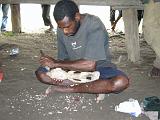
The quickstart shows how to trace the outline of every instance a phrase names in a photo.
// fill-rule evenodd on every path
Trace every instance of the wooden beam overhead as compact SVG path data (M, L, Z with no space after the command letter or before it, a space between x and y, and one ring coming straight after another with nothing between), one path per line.
M142 4L141 0L73 0L79 5L92 5L107 6L141 6ZM58 1L60 0L0 0L0 3L16 4L23 3L28 3L43 4L54 4Z

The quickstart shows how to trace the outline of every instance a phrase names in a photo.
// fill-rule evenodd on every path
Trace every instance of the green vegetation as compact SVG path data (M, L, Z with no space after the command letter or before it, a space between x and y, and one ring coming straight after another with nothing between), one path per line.
M2 32L1 34L5 36L14 36L15 35L12 31L8 31L6 32Z

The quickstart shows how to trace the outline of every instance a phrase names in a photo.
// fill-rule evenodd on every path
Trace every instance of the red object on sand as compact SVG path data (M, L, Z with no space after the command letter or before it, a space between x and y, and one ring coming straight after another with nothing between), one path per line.
M0 83L3 79L3 72L4 71L0 70Z

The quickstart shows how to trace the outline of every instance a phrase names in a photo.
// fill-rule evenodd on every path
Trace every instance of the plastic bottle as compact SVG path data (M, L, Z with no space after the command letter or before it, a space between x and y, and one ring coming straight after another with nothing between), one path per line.
M12 48L10 51L10 56L17 56L15 55L19 54L19 48Z

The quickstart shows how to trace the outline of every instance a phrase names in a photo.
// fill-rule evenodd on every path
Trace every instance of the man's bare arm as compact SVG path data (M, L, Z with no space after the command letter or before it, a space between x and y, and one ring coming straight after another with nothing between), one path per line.
M55 68L59 67L63 69L73 70L78 71L94 71L96 66L96 61L82 59L70 61L71 60L56 60L53 58L49 56L47 56L43 54L42 56L41 54L40 63L42 66L47 66L51 68Z
M57 67L55 68L59 67L65 69L79 71L94 71L96 66L96 61L87 60L81 59L80 60L70 61L57 61L54 63L54 67Z

